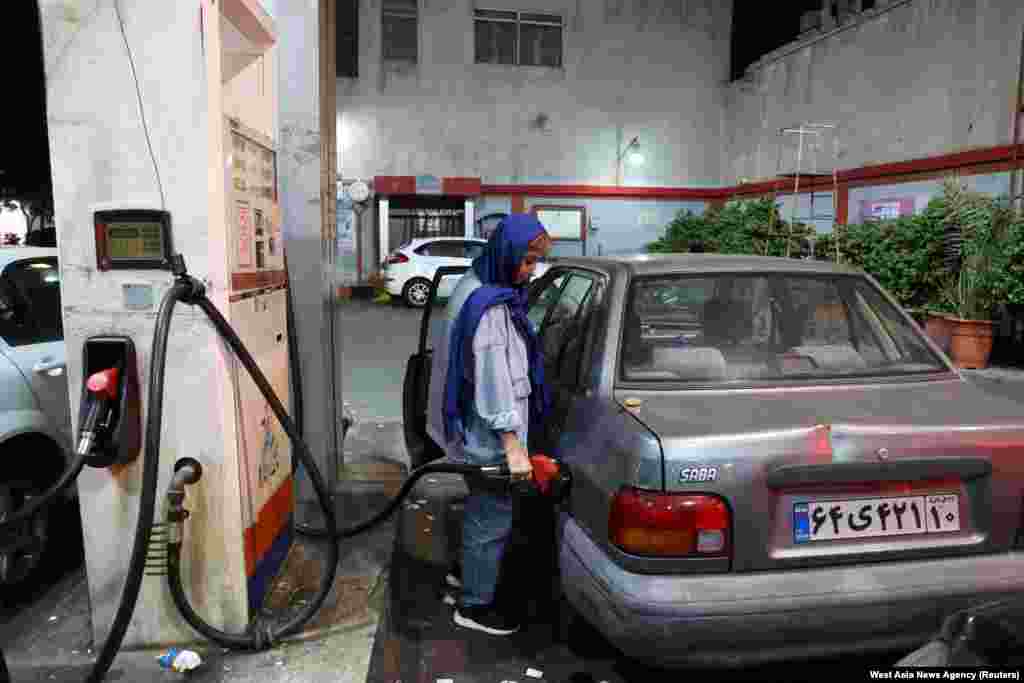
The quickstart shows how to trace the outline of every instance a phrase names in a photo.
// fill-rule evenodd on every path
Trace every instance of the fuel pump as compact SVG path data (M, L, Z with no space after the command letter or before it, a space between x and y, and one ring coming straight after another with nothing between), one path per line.
M164 380L168 337L175 304L180 302L199 307L233 351L260 390L296 448L299 459L308 472L327 524L324 529L305 528L300 531L329 539L326 567L318 592L305 608L283 625L270 624L258 617L243 634L225 633L207 624L189 603L182 584L180 551L188 512L184 507L185 486L199 481L203 471L198 461L186 457L178 461L167 495L166 520L167 524L168 580L173 600L186 621L202 635L230 649L263 650L300 629L320 608L331 590L337 567L340 539L360 534L390 517L421 477L433 473L451 473L492 482L509 476L506 465L484 466L434 462L414 470L395 497L374 517L348 528L338 530L333 505L322 476L309 449L262 371L235 331L206 296L204 285L188 274L180 253L170 262L176 281L162 299L153 338L140 506L129 571L111 630L88 680L97 683L103 679L119 649L137 601L153 527L162 422ZM91 371L85 383L77 444L72 462L56 484L36 501L0 524L0 530L26 518L53 499L75 479L85 464L101 467L129 461L138 455L137 429L131 429L139 415L135 374L134 348L127 338L100 337L87 340L84 366ZM519 482L520 495L565 495L571 480L555 460L534 455L535 482ZM2 655L0 651L0 680L8 680ZM160 267L166 262L162 257L153 261ZM155 243L170 244L168 234L161 241Z

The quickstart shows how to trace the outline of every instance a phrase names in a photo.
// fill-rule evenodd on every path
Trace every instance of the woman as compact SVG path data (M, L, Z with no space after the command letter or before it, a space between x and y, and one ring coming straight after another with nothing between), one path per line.
M448 342L448 368L444 391L444 426L449 455L480 466L507 462L514 479L528 478L531 470L527 447L530 427L539 424L549 404L539 340L527 316L527 285L538 261L550 250L551 241L541 223L531 215L511 214L499 223L483 252L457 286L448 305L453 322ZM515 618L496 607L494 599L499 569L512 528L513 506L509 495L473 489L465 503L462 560L462 596L453 618L458 625L496 635L507 635L519 630Z

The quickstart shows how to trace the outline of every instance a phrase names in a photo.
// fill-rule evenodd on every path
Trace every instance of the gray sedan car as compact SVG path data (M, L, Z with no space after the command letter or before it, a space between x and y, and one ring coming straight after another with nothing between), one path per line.
M1019 404L984 393L966 381L887 293L862 272L811 261L702 254L559 260L531 289L530 317L539 330L555 405L544 434L531 435L531 450L553 453L569 464L576 480L557 522L559 572L565 603L627 655L663 665L743 665L766 661L915 647L933 635L943 616L963 605L1024 591L1024 421ZM413 378L431 388L408 391L406 415L414 458L424 461L443 454L440 400L447 361L423 348L420 361L433 367Z
M71 431L60 296L60 274L56 248L0 248L0 457L5 471L0 478L0 519L55 482L64 469L70 456ZM30 580L41 566L65 554L77 552L73 544L54 544L53 526L72 528L80 525L73 505L58 505L40 513L34 518L0 536L0 591L13 590ZM69 487L68 497L74 497L75 487Z

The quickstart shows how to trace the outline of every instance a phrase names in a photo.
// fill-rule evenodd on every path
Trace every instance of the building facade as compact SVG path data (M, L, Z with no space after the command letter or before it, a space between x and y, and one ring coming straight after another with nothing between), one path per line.
M732 197L775 194L785 217L808 222L827 233L835 224L902 215L922 209L946 175L961 174L969 185L995 195L1011 193L1011 170L1018 162L1023 4L1015 0L827 0L804 18L798 39L758 60L739 80L728 82L732 3L709 0L556 0L545 4L530 0L352 0L339 4L337 106L339 189L339 271L344 282L366 281L389 251L410 237L434 234L486 234L487 224L508 211L539 210L559 229L558 254L602 254L642 250L680 209L698 212ZM368 181L374 198L353 207L344 191L349 181Z
M720 132L728 71L731 3L718 0L659 1L497 0L485 3L462 0L362 0L354 12L339 11L338 166L344 179L390 178L374 190L389 201L383 216L380 202L362 213L357 239L345 239L353 215L345 216L343 195L339 218L345 273L364 277L388 251L409 236L409 224L433 224L439 232L456 226L475 233L478 218L532 206L532 199L481 193L482 187L506 185L582 186L713 187L720 185ZM677 201L627 225L616 225L626 217L617 205L592 204L590 197L566 196L549 203L573 207L577 216L586 213L584 230L592 226L605 233L642 230L685 205ZM569 252L583 250L582 234L575 245L562 244ZM617 248L615 239L607 245L589 244L590 250ZM341 26L346 18L355 23L355 30Z

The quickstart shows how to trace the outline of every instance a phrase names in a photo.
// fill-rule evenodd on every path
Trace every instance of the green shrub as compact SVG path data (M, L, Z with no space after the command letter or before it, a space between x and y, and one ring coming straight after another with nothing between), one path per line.
M955 181L947 181L940 195L932 199L921 214L888 221L873 221L838 227L834 233L816 236L814 253L816 259L837 262L866 270L906 308L952 313L965 318L988 319L998 303L1024 304L1024 219L991 198L968 190ZM701 241L708 252L785 256L789 224L782 220L772 197L762 199L731 201L721 208L711 208L702 216L682 211L666 228L664 235L646 248L652 252L687 252L692 241ZM801 242L813 234L813 227L795 223L790 241L790 255L799 256ZM961 239L955 270L947 270L947 246L946 233L959 235Z
M837 234L818 240L815 251L818 258L832 261L836 260L836 243L838 242L839 262L863 269L870 274L905 307L920 307L936 300L943 283L942 266L942 225L931 218L926 211L923 215L911 216L889 221L873 221L841 227Z
M789 236L789 223L782 220L772 198L761 199L730 201L720 208L712 207L700 216L684 210L667 226L663 235L656 241L647 245L647 251L654 253L686 253L693 242L701 242L705 251L727 254L754 254L774 256L786 256L787 237L790 242L790 254L799 254L801 240L813 234L813 228L803 224L795 224Z

